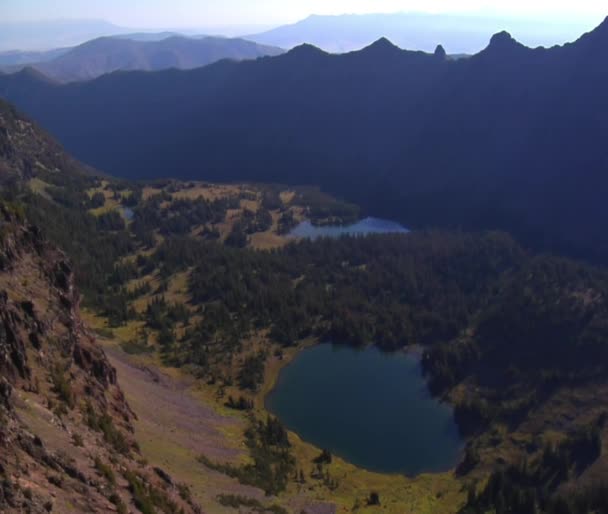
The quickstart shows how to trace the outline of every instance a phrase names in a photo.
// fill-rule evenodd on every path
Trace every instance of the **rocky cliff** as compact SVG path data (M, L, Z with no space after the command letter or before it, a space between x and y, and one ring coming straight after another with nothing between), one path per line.
M4 203L0 205L0 512L145 512L197 512L201 510L190 501L187 488L174 483L163 470L150 468L141 459L133 434L133 416L117 383L116 374L103 352L81 321L79 310L79 294L74 285L72 268L65 255L46 241L38 229L27 224L17 206Z

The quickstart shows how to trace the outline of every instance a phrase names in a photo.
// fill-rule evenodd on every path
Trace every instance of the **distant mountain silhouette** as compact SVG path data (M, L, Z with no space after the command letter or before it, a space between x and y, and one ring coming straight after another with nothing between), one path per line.
M549 49L527 49L506 33L496 34L484 50L471 58L457 61L446 59L441 49L432 54L400 50L384 39L358 52L335 56L306 44L278 57L240 63L224 61L197 70L111 74L90 82L58 86L28 73L0 77L0 93L52 131L77 158L117 176L144 178L169 176L215 180L245 180L319 185L362 206L375 215L391 217L413 228L431 226L506 229L530 245L608 262L608 235L602 222L608 218L608 21L574 43Z
M62 82L89 80L110 72L131 70L154 71L172 68L183 69L191 69L209 64L225 58L237 60L250 59L268 55L279 55L283 50L240 39L233 39L214 37L190 38L166 34L132 34L116 37L105 37L96 39L75 47L51 60L27 65L40 71L49 77Z
M294 24L281 26L263 33L249 36L246 38L262 43L289 49L304 43L309 43L331 52L340 53L361 49L384 35L401 48L431 52L440 42L449 54L470 54L480 51L493 33L507 28L530 46L550 46L570 40L592 27L592 23L574 20L567 24L559 23L549 20L544 23L538 20L530 20L473 15L414 13L390 13L388 14L347 14L334 16L326 15L314 15Z
M51 61L73 50L76 47L65 47L42 51L33 51L11 50L0 52L0 70L7 72L13 72L18 71L24 67L29 65ZM187 37L182 34L175 32L142 32L128 33L109 36L115 38L146 42L159 41L172 37ZM199 35L201 36L188 36L200 39L207 36Z

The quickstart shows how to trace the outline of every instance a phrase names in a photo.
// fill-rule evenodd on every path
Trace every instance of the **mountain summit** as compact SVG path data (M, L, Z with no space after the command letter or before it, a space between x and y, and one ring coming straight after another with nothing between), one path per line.
M438 58L442 60L444 60L447 58L447 54L443 46L442 45L438 45L435 50L434 55Z
M370 45L363 49L363 50L376 52L380 53L387 52L393 52L396 50L402 50L392 43L389 39L385 37L381 37Z

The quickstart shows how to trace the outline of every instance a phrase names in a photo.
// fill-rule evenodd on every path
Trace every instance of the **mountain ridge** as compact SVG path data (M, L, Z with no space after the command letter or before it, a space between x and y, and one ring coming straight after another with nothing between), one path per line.
M280 49L261 45L238 38L234 39L215 37L192 38L176 35L170 35L160 40L137 40L126 37L101 37L87 42L73 48L51 60L39 63L28 63L23 69L32 68L54 80L61 82L68 82L88 80L117 71L129 71L133 70L154 71L173 68L182 69L191 69L207 65L222 59L232 59L236 60L253 59L268 55L278 55L284 51ZM19 71L18 66L10 69Z
M400 47L431 52L439 42L452 54L469 54L478 52L493 33L506 29L514 32L530 46L552 46L569 40L586 30L591 25L590 20L571 21L567 29L560 31L557 25L549 20L519 20L511 18L494 18L490 16L435 14L416 12L397 12L393 13L320 15L312 15L295 23L278 27L262 33L246 36L250 39L288 49L304 42L308 42L320 47L327 51L341 53L360 49L370 44L382 36L387 36Z
M608 238L584 220L606 214L601 199L608 186L601 176L601 164L606 158L600 138L606 123L598 113L608 112L608 106L599 92L608 82L608 71L594 53L604 39L604 24L586 37L565 46L531 49L500 33L477 55L458 61L437 59L436 55L400 50L383 42L371 49L336 56L305 46L279 57L239 63L222 62L188 72L111 75L93 82L58 87L8 76L0 77L0 92L57 135L74 155L110 173L129 177L176 176L188 178L317 184L364 207L367 212L396 219L409 227L458 226L469 229L503 229L514 233L527 245L589 258L608 259ZM560 206L571 205L575 213L569 217ZM79 125L84 114L86 131ZM105 151L110 144L115 153Z

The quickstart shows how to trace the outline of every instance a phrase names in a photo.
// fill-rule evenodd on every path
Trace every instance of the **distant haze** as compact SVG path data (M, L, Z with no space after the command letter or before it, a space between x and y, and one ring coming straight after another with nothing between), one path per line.
M0 51L17 50L45 50L56 48L74 46L88 40L107 35L121 34L128 31L103 20L58 20L54 21L0 22Z
M295 22L312 14L329 15L348 13L360 13L416 12L461 14L471 13L555 20L560 17L564 19L581 18L588 16L600 17L606 14L606 3L601 0L509 0L402 0L291 0L287 2L282 0L203 0L105 0L101 3L79 0L1 0L0 17L4 22L15 21L66 18L90 18L105 19L122 26L156 28L164 26L181 27L205 27L229 25L266 24L278 25Z
M85 2L81 0L0 0L0 49L39 50L79 44L92 38L142 30L169 30L189 34L239 36L258 33L283 25L296 23L312 15L367 14L376 13L429 13L502 19L508 26L502 27L516 32L515 28L518 22L552 27L549 44L563 42L584 25L590 28L598 24L608 13L605 2L596 0L536 0L532 2L525 0L458 0L294 0L287 2L283 0L221 0L133 0L129 2L122 0L105 0L101 2ZM72 20L68 26L65 20Z

